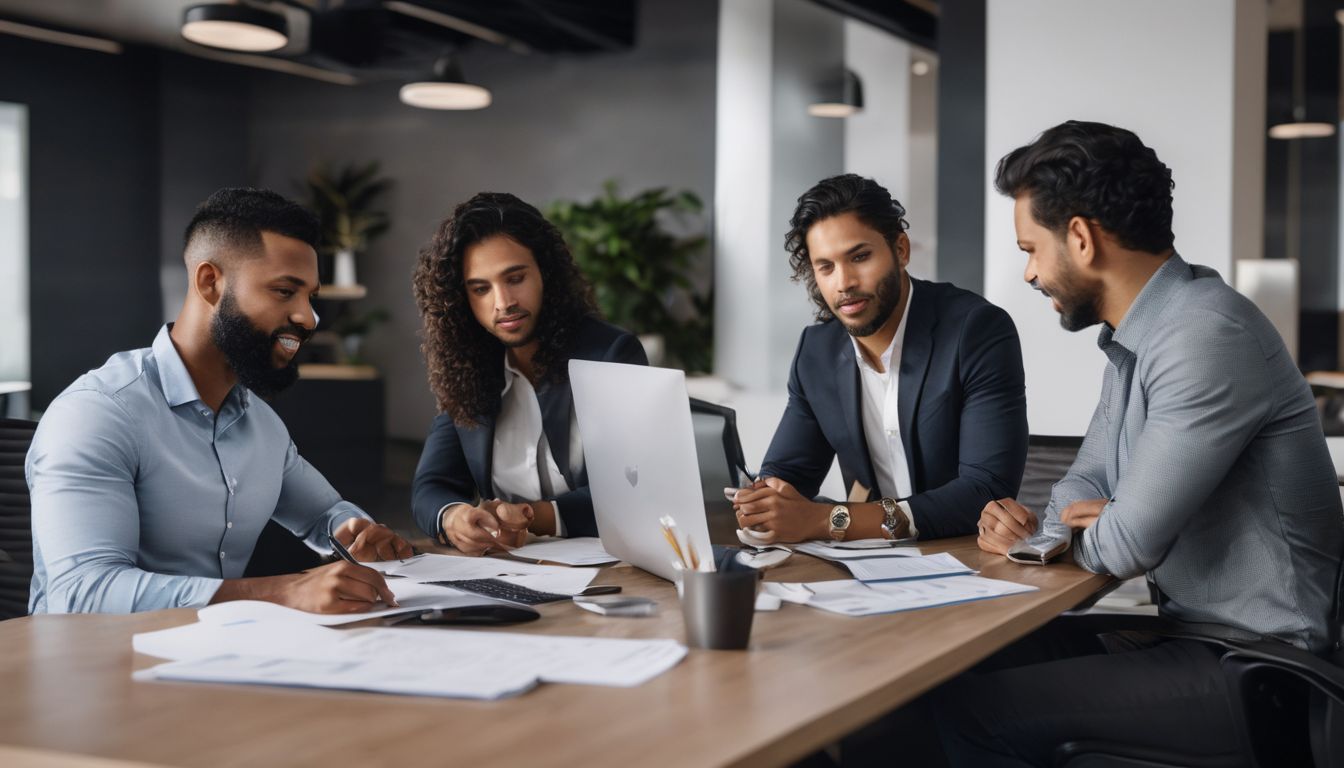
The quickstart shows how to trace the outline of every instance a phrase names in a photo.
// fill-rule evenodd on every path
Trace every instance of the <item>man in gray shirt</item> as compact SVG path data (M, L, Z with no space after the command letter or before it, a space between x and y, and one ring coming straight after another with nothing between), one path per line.
M1038 533L1035 513L1007 498L992 502L981 512L979 545L986 551L1004 553L1022 538L1072 540L1071 556L1085 569L1126 579L1145 573L1161 595L1160 613L1179 621L1217 624L1321 653L1333 642L1328 622L1344 539L1344 521L1336 479L1310 391L1275 329L1258 309L1207 268L1186 263L1173 249L1170 170L1131 132L1111 126L1069 121L1001 159L994 184L1014 201L1018 246L1028 255L1024 279L1051 299L1067 331L1104 324L1097 343L1108 359L1101 397L1077 459L1053 492ZM1098 634L1094 618L1062 619L939 691L940 727L953 765L1047 765L1060 742L1084 739L1138 744L1210 756L1237 749L1217 647L1198 641ZM1124 630L1124 620L1116 616L1105 629Z

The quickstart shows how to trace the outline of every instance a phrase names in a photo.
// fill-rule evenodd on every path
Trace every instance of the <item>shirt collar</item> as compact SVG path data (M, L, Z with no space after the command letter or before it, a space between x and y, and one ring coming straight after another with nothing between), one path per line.
M152 344L152 351L158 370L160 386L169 406L173 407L201 400L198 391L170 336L171 322L161 328Z
M158 371L161 389L169 406L174 407L189 403L201 401L199 393L180 355L172 341L170 334L173 323L167 323L160 329L152 345L152 352ZM225 401L230 397L236 398L240 407L246 410L249 406L250 391L240 385L234 385Z
M1098 337L1098 346L1104 350L1111 343L1118 344L1133 353L1142 340L1153 332L1162 311L1180 286L1194 278L1191 267L1178 254L1174 253L1150 278L1133 302L1116 329L1104 326Z
M504 374L504 385L501 393L501 397L507 394L513 386L515 378L523 378L525 375L511 364L507 351L503 356Z
M896 353L902 348L910 306L913 302L914 280L909 280L909 288L905 306L896 332L893 337L892 341L880 357L884 371L890 374L891 370L891 361L896 358ZM877 372L869 363L855 337L849 336L854 348L856 361L859 366Z

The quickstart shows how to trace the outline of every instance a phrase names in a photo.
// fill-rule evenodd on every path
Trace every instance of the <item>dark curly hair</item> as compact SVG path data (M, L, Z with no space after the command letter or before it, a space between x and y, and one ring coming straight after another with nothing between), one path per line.
M803 282L816 308L815 317L818 322L828 321L834 316L817 286L806 241L807 232L817 222L837 215L852 212L867 226L879 232L894 250L897 238L908 229L904 207L882 186L874 180L854 174L842 174L822 180L800 196L785 239L785 247L789 254L793 282Z
M414 296L422 318L423 345L430 387L435 395L440 412L449 414L458 425L475 426L483 416L495 414L503 384L505 346L476 320L469 305L463 269L464 254L469 246L496 235L509 237L530 250L537 263L543 284L542 306L537 319L538 351L533 361L540 380L560 383L567 379L567 357L572 335L583 318L598 315L591 288L577 267L558 229L543 217L537 209L511 194L482 192L461 204L440 224L430 243L421 249L413 281Z
M1171 171L1133 132L1102 123L1069 121L1046 130L1035 141L1004 156L996 166L995 189L1008 197L1031 194L1033 219L1062 238L1069 220L1077 215L1095 221L1125 248L1159 254L1173 248Z

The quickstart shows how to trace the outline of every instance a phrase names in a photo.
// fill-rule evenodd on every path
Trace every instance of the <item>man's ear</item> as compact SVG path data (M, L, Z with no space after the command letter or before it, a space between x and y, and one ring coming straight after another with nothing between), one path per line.
M911 249L909 238L905 232L900 232L892 245L893 256L903 269L907 267L910 259Z
M1092 267L1096 265L1098 256L1096 233L1092 222L1081 216L1073 216L1066 225L1065 240L1068 255L1077 267Z
M215 306L223 296L224 290L224 280L222 270L216 265L208 261L201 261L196 264L192 276L192 285L195 292L203 301L211 306Z

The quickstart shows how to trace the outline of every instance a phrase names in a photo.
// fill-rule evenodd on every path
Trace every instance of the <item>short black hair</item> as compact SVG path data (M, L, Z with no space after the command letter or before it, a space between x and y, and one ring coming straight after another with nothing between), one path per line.
M907 211L885 188L873 179L849 173L823 179L800 196L785 239L785 247L789 254L793 282L803 281L816 307L815 316L820 323L829 320L834 316L816 284L806 240L808 231L819 221L838 215L852 212L867 226L880 233L890 247L894 247L897 238L910 227L904 217Z
M316 249L320 233L320 225L316 216L304 207L270 190L250 188L224 188L215 192L199 205L185 231L184 241L188 261L192 261L193 242L206 239L216 251L221 248L233 253L251 253L260 251L262 244L262 232L271 232L302 241Z
M1011 198L1025 193L1031 196L1031 214L1037 223L1062 237L1070 219L1078 215L1095 221L1125 248L1152 253L1163 253L1173 248L1172 215L1172 181L1170 169L1131 131L1102 123L1068 121L1044 131L1036 140L1007 154L998 163L995 175L995 190Z

